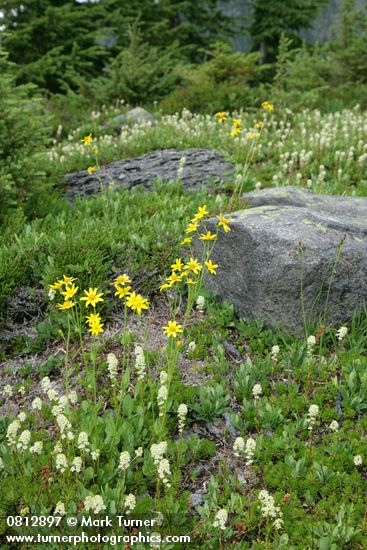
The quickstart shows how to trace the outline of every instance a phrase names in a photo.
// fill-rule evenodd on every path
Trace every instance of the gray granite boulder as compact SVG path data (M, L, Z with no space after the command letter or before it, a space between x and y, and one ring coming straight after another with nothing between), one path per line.
M231 214L231 233L220 233L213 255L214 261L219 264L217 276L206 277L206 285L221 298L229 300L245 320L261 320L271 327L284 329L295 334L303 333L303 310L307 322L331 324L337 326L349 320L357 308L364 307L367 300L367 198L331 196L318 196L309 191L293 187L285 187L255 191L245 194L244 198L250 208ZM213 221L209 221L208 227L213 228Z
M117 115L108 122L108 126L116 130L121 130L124 126L129 125L139 124L146 123L153 123L157 121L156 117L144 109L140 107L136 107L124 114Z
M152 189L153 183L157 180L172 181L177 180L181 159L185 158L181 179L185 189L192 190L214 183L223 183L231 180L233 172L233 166L224 159L216 150L198 149L192 149L181 151L171 149L152 152L132 159L112 162L102 167L98 174L89 174L86 170L65 174L66 190L68 197L72 200L79 196L84 197L99 193L101 188L100 179L103 187L111 187L115 189L122 187L129 190L136 186L142 186L148 190Z

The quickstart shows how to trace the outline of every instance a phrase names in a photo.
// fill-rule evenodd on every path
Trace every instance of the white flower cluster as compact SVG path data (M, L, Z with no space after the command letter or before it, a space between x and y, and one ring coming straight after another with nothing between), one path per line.
M241 437L237 437L233 445L233 448L234 456L239 457L240 457L243 452L244 452L245 446L245 442L243 438Z
M177 411L179 423L178 421L178 430L181 435L183 431L184 430L186 418L188 413L188 408L186 404L182 403L183 404L180 404Z
M81 457L75 457L72 462L71 469L70 467L71 472L75 472L78 473L81 471L82 465L82 461Z
M12 397L13 393L13 390L11 386L10 385L6 385L4 388L3 392L5 397Z
M100 455L100 450L98 449L96 449L91 452L91 457L93 461L94 459L94 461L98 460L98 459Z
M329 428L330 430L334 432L337 432L339 429L339 425L338 421L334 420L330 423Z
M78 449L88 451L89 449L89 443L88 434L85 432L80 432L78 437L77 446L78 444Z
M262 388L260 384L255 384L252 391L253 396L255 400L258 400L262 394Z
M163 482L167 487L170 487L170 483L168 477L171 473L170 471L170 467L169 463L167 459L163 458L163 456L167 449L167 441L163 441L157 444L153 444L150 448L150 451L154 461L154 463L157 467L158 476Z
M58 501L55 507L54 514L55 515L60 516L64 516L66 513L65 506L63 502L59 501Z
M38 397L36 397L32 402L31 407L34 411L35 410L41 411L42 407L42 400Z
M107 356L107 367L109 372L109 376L112 384L112 386L114 386L116 382L117 374L118 360L115 354L110 352Z
M179 162L179 166L177 172L177 180L181 180L183 176L184 172L184 169L186 161L186 156L184 156L180 158Z
M10 446L16 444L16 440L17 434L21 426L21 422L17 419L12 422L9 425L7 429L7 433L6 438L7 436L8 443Z
M59 428L61 434L61 438L64 439L67 437L71 440L74 438L73 434L71 431L71 424L64 414L58 414L56 417L56 422ZM67 432L67 435L64 433Z
M84 506L85 510L89 512L90 511L94 513L94 514L98 514L106 509L103 499L100 495L88 495L84 500Z
M62 473L66 471L68 465L67 463L67 459L65 455L66 454L60 453L56 455L56 459L55 463L56 469L60 471Z
M40 455L42 453L43 447L43 442L41 441L37 441L31 446L29 450L31 454L36 454Z
M124 504L126 513L129 514L135 509L136 505L136 497L132 494L130 494L125 497L125 499Z
M277 358L280 352L280 347L278 345L274 345L271 350L270 356L273 362L274 360L275 364L277 362Z
M195 351L196 347L196 345L195 341L190 341L188 345L188 352L192 352Z
M160 374L160 386L158 390L157 397L157 402L159 409L159 416L163 416L164 412L164 407L166 402L168 398L168 387L166 384L168 377L167 373L163 370Z
M124 451L120 453L119 464L118 469L126 471L129 466L130 466L131 460L130 454L128 451Z
M338 340L341 341L344 339L348 332L348 328L344 326L343 326L338 329L337 334Z
M166 487L170 487L171 485L169 479L169 477L171 474L169 461L165 458L162 458L159 463L158 466L157 470L159 478L160 478Z
M313 351L314 348L316 344L316 340L315 336L311 335L310 335L307 340L307 351L309 355L312 355Z
M282 528L283 524L282 513L279 507L275 507L275 502L273 496L269 494L267 490L261 490L259 494L260 505L262 516L267 519L274 519L273 523L274 527L278 530Z
M361 455L356 455L355 457L354 455L353 461L355 466L357 466L357 467L362 465L363 461L363 460Z
M24 430L20 435L18 440L17 447L18 450L26 450L28 447L30 442L31 436L31 434L29 430Z
M319 413L319 407L314 404L309 407L308 415L307 418L308 430L312 431L316 423L317 417Z
M205 304L205 297L201 295L200 294L197 298L196 302L196 306L199 312L203 312Z
M225 530L226 526L226 523L228 519L228 513L226 509L221 509L216 512L215 517L213 524L213 527L218 527L222 530Z
M146 366L143 348L141 346L137 345L135 347L135 369L138 375L138 380L144 380L146 370Z
M246 442L245 450L244 451L246 459L246 465L249 466L253 463L253 459L255 454L256 448L256 441L252 438L248 438Z

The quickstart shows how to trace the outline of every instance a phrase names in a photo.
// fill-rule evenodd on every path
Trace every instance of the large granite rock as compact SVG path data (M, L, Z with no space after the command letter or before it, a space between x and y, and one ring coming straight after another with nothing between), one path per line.
M137 107L132 109L126 113L118 115L114 117L108 122L107 126L115 130L121 130L124 126L131 125L146 123L154 123L157 121L156 117L141 107Z
M122 187L128 190L139 185L144 186L147 190L151 189L154 182L159 179L166 181L177 180L181 158L186 158L181 179L185 189L192 190L211 183L223 183L230 180L233 172L233 166L224 159L216 150L198 149L192 149L181 151L171 149L152 152L133 159L112 162L102 167L98 174L90 174L85 170L77 172L66 174L65 179L67 186L66 191L71 200L78 196L89 196L100 192L101 185L99 179L102 181L102 186L115 188Z
M217 276L207 278L207 286L217 294L233 303L238 313L247 320L261 320L271 327L285 329L292 333L301 333L303 328L302 295L306 321L339 325L352 317L355 310L367 302L367 198L358 198L334 196L318 196L309 191L293 187L285 187L251 192L243 195L250 208L231 214L231 233L220 234L212 257L219 266ZM213 228L213 222L209 220L208 227Z

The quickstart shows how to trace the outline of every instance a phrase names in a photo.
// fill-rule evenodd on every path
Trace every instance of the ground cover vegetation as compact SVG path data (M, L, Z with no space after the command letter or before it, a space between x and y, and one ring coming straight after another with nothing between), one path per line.
M341 33L324 46L296 46L278 25L271 36L266 60L256 51L245 55L215 44L214 30L219 17L215 10L204 34L206 10L216 2L158 2L156 12L147 9L149 2L139 2L140 14L130 5L123 14L115 1L78 5L73 2L22 2L26 9L18 14L19 2L3 1L7 30L1 62L4 77L0 81L0 306L1 310L0 455L0 538L6 549L5 535L26 533L25 518L35 516L101 515L156 518L155 535L189 535L192 542L135 544L135 548L361 549L366 547L367 324L365 311L358 312L347 326L335 327L305 324L303 338L272 331L261 323L247 323L237 317L230 303L219 304L205 289L205 278L218 276L221 267L211 259L218 233L231 240L231 212L244 206L242 192L269 186L294 185L328 194L367 195L367 116L364 110L366 17L348 2L344 2ZM157 181L152 192L104 189L98 196L67 202L63 173L84 169L97 175L103 163L166 148L183 150L175 182ZM188 193L181 188L185 149L194 147L217 148L235 167L233 181ZM127 126L118 132L107 124L113 116L148 101L158 121ZM38 43L33 38L43 35L57 17L61 31ZM316 13L317 2L311 2L299 18ZM26 61L18 57L24 44L31 44ZM206 230L207 218L215 218L215 232ZM95 24L95 16L105 19L105 31ZM223 39L232 23L223 17ZM154 81L152 67L160 67L160 78ZM137 534L126 526L118 535ZM7 516L19 517L12 526L6 520ZM76 534L64 527L53 532ZM137 59L142 70L134 79ZM175 43L162 57L162 47ZM147 79L156 96L148 95ZM111 541L96 546L110 549ZM48 524L39 526L48 535ZM101 529L90 528L91 537Z

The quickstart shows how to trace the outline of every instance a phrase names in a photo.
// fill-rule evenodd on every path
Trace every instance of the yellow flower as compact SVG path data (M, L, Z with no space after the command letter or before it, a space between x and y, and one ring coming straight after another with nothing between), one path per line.
M65 301L65 302L61 304L57 304L57 306L56 307L61 310L66 310L71 308L77 303L75 302L69 301Z
M257 129L261 129L263 126L263 122L261 121L256 121L255 125L253 126Z
M69 285L66 286L66 290L63 292L60 293L64 296L65 300L66 301L73 297L77 292L79 287L76 287L74 283L73 282L71 286Z
M226 112L217 112L215 115L217 119L217 122L222 123L228 118L228 113Z
M92 134L90 134L86 136L80 141L85 145L88 145L93 142L93 139Z
M192 237L187 237L183 239L183 241L179 244L182 246L186 245L187 244L191 244L192 240Z
M186 282L188 285L192 285L196 284L196 281L191 278L187 278Z
M231 231L230 226L229 228L229 223L231 223L231 220L224 218L221 213L219 216L219 220L218 227L223 227L224 232L228 232Z
M116 290L115 295L116 296L117 296L121 299L125 297L129 294L132 287L131 286L121 287L117 285L115 285Z
M179 258L175 260L175 261L171 266L172 271L181 271L183 267L183 264L181 258Z
M190 259L186 264L184 267L185 270L188 270L194 273L194 274L198 274L201 270L202 269L202 265L199 263L197 259L190 258Z
M171 336L175 338L176 338L178 334L183 332L183 328L182 325L176 323L176 321L168 321L168 325L163 328L163 332L169 337Z
M84 290L84 292L86 296L79 299L86 302L85 304L87 308L91 304L94 308L98 302L100 302L105 301L100 297L103 296L103 293L98 294L98 290L99 289L95 288L94 289L90 287L88 291Z
M213 264L211 260L209 260L205 262L205 264L208 270L212 275L216 275L216 268L218 268L218 264Z
M100 324L101 322L101 318L99 313L93 313L88 316L86 316L86 322L90 325L96 324Z
M233 119L232 122L234 128L241 128L242 124L242 120L238 118L239 119Z
M200 240L204 241L208 241L215 240L217 236L216 234L213 234L209 231L208 230L206 234L201 234L199 238Z
M187 233L191 233L197 231L198 225L199 224L195 222L191 222L188 226L185 232Z
M90 165L87 169L88 174L92 174L97 170L97 166L95 165L91 166Z
M126 283L130 283L131 281L130 277L126 274L121 274L123 275L120 275L115 279L113 284L118 285L125 285Z
M73 281L78 280L76 278L72 277L70 277L63 275L63 284L68 285L66 284L71 284Z
M261 105L263 109L268 111L271 112L274 110L274 105L271 103L267 101L264 101Z
M232 138L234 138L241 134L241 129L239 128L233 128L230 135L231 135Z
M58 290L64 285L64 281L63 280L59 280L57 281L51 285L48 285L50 289L54 290Z
M127 306L131 308L132 310L137 312L139 315L141 314L143 309L148 309L149 307L149 303L147 299L142 297L141 295L137 294L133 291L128 297L126 302Z
M160 291L162 291L166 289L171 287L172 286L168 283L166 282L162 284L159 288Z
M206 205L203 206L198 208L198 211L194 216L190 222L194 224L199 221L208 214L208 211L206 209Z
M176 283L180 282L182 280L182 276L177 275L177 273L176 272L172 272L172 273L167 279L167 281L170 285L171 286Z
M246 134L246 136L247 140L251 140L259 137L260 134L257 132L250 132Z
M102 323L92 323L94 324L90 324L89 332L93 335L97 335L104 332Z

